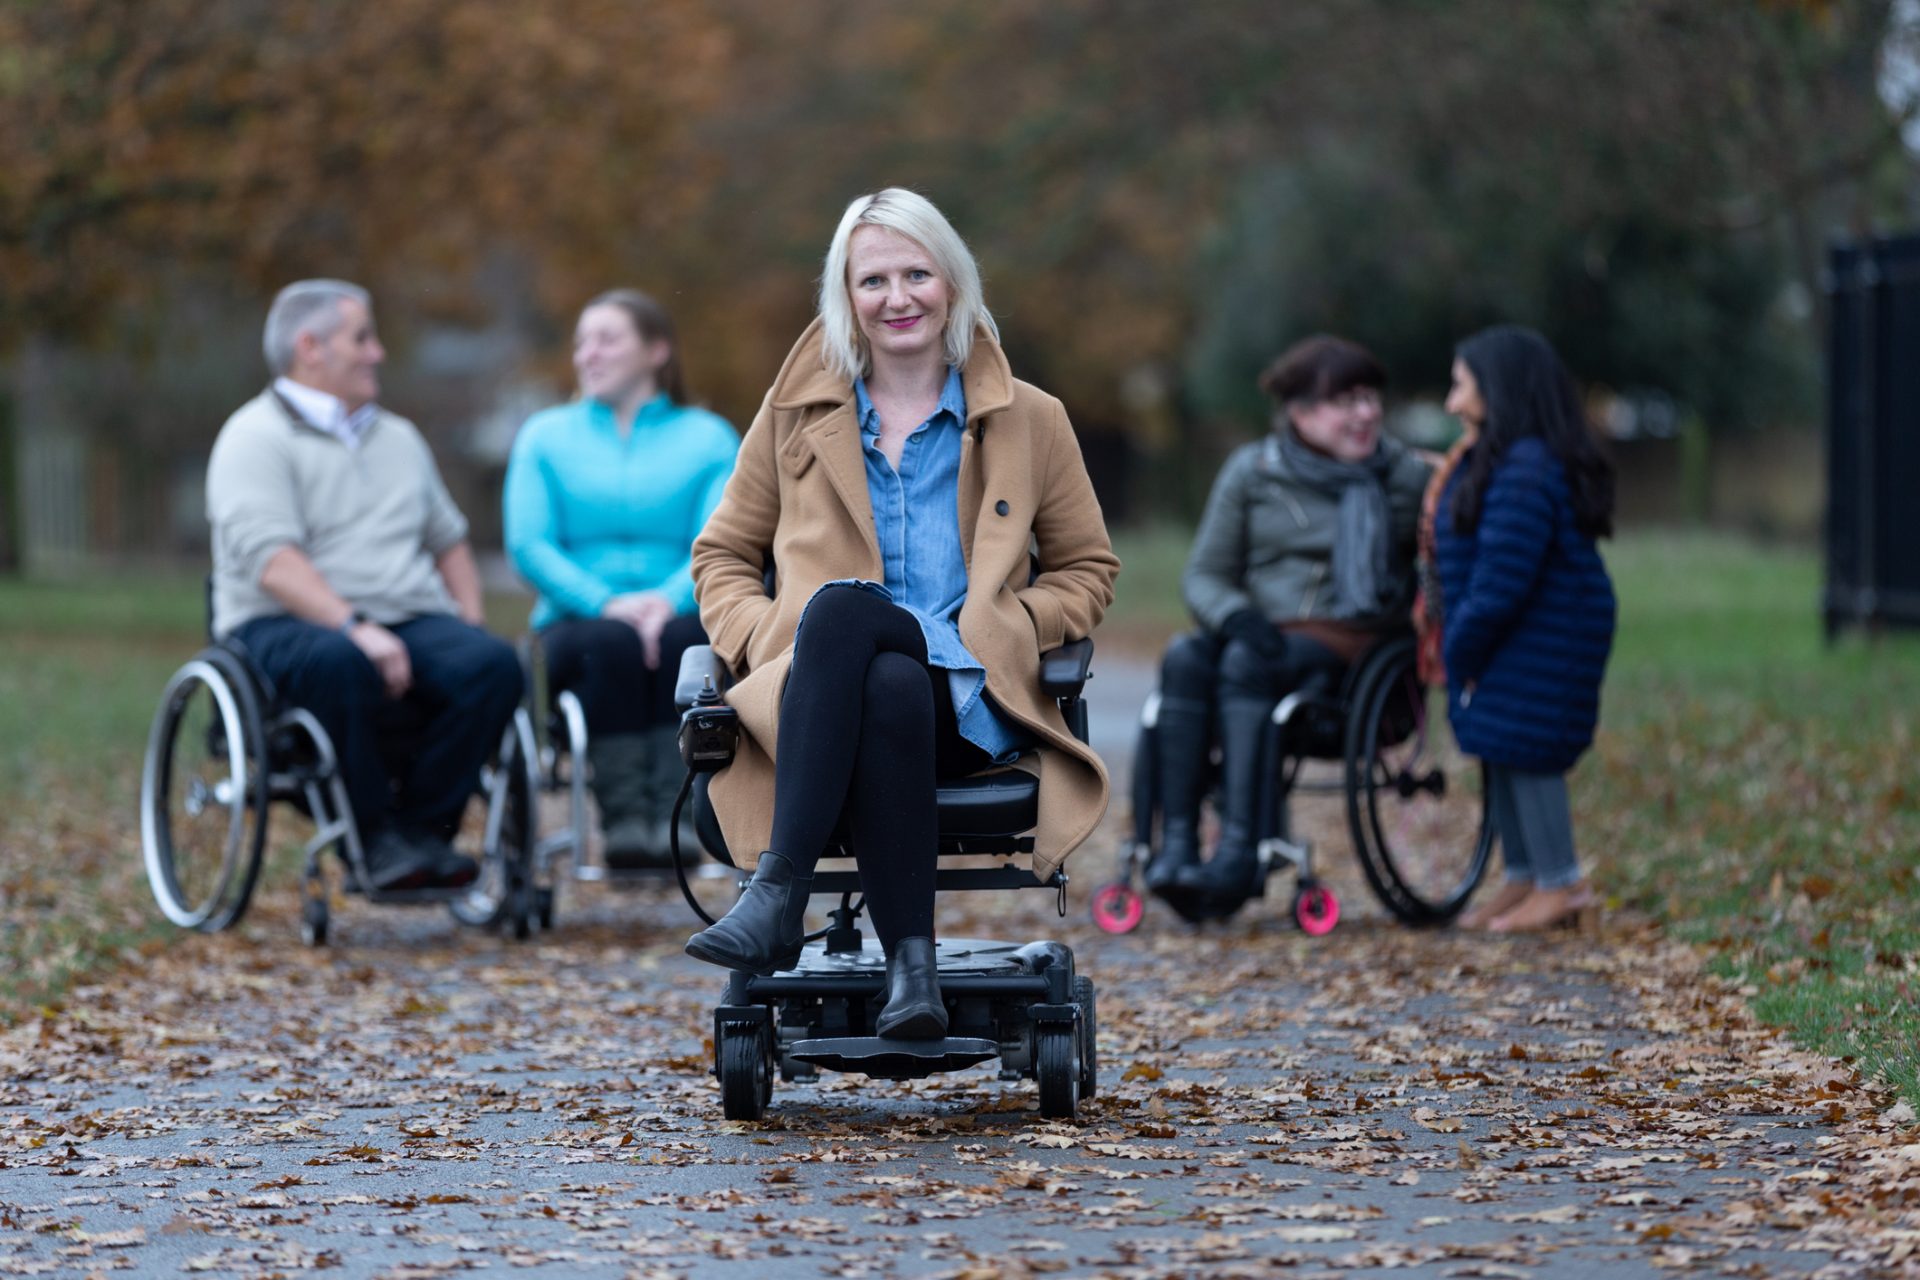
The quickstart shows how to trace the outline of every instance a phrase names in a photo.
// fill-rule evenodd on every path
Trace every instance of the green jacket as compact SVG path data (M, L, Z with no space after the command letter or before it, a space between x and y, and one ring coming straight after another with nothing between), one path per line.
M1418 515L1431 467L1427 459L1391 437L1382 437L1380 447L1394 456L1386 485L1391 524L1390 573L1399 585L1390 610L1372 618L1337 618L1326 604L1339 500L1291 476L1274 436L1240 446L1230 457L1215 480L1182 579L1183 596L1194 617L1209 631L1218 631L1227 617L1244 608L1255 608L1275 624L1312 619L1383 628L1406 622L1416 586L1414 568Z

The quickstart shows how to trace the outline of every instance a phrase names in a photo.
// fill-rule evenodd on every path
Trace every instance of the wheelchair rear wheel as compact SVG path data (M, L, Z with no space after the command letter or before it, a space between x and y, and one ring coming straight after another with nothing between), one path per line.
M1453 919L1476 888L1490 861L1492 838L1480 763L1460 750L1452 735L1444 688L1425 688L1418 679L1414 640L1390 642L1370 658L1355 686L1346 740L1347 803L1350 832L1370 886L1394 915L1410 924L1440 923Z
M517 938L528 938L539 912L538 887L533 884L534 810L536 790L534 770L537 766L529 718L518 712L504 735L495 762L483 773L483 791L487 804L480 877L466 891L447 905L456 919L472 927L486 928L505 922ZM550 905L545 918L552 919Z
M208 648L177 670L164 689L150 732L142 776L141 812L143 854L151 889L164 914L177 926L211 932L231 926L245 911L258 876L267 822L269 783L262 715L253 681L237 658L221 648Z

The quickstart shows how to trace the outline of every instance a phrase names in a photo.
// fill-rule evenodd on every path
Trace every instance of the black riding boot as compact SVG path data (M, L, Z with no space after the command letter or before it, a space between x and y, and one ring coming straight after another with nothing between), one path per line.
M933 1039L945 1036L949 1025L947 1012L939 990L935 943L929 937L911 937L898 940L887 960L887 1002L876 1019L875 1030L879 1036L913 1040Z
M1190 905L1189 896L1177 886L1179 873L1199 862L1198 812L1202 779L1207 766L1210 743L1209 709L1202 703L1163 696L1156 726L1158 741L1158 786L1161 814L1161 842L1145 872L1145 888L1185 914Z
M1221 834L1213 856L1205 865L1186 867L1176 877L1176 889L1190 895L1195 912L1201 916L1223 918L1235 913L1258 889L1257 819L1261 790L1266 781L1265 744L1272 705L1264 700L1224 697L1220 709L1220 732L1223 758Z
M727 968L763 975L795 967L804 944L804 914L810 893L812 875L799 875L786 857L769 851L761 853L753 876L733 906L719 921L690 938L684 948L688 955Z

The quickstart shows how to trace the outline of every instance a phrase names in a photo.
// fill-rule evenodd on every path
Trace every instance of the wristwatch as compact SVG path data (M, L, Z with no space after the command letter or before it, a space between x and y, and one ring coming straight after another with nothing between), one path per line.
M369 620L364 612L356 609L349 616L337 629L343 635L349 634L354 627Z

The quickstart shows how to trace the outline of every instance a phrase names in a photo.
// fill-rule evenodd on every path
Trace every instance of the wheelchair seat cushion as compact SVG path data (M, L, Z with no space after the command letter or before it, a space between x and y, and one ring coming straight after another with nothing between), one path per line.
M1019 835L1034 829L1038 823L1039 779L1032 774L1015 768L937 782L938 830L943 841ZM696 777L693 795L689 799L695 830L704 846L724 865L734 865L706 790L711 775L703 774ZM828 857L847 853L845 828L836 828Z

